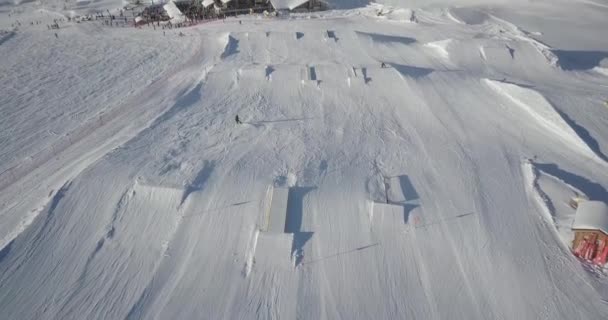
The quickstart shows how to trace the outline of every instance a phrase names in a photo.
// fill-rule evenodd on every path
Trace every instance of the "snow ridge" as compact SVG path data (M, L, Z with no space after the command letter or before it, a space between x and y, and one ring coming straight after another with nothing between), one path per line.
M520 107L524 110L543 126L559 136L569 143L573 144L586 153L592 158L601 160L598 156L587 144L567 123L561 116L559 112L539 93L531 89L520 86L515 84L487 79L481 81L498 93L506 97L516 105Z

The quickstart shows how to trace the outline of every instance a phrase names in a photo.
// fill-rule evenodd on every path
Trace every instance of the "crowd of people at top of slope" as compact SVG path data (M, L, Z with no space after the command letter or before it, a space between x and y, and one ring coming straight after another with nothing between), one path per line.
M72 17L68 16L64 18L54 18L52 24L47 24L47 29L60 29L59 23L68 22L74 22L79 23L84 21L103 20L105 24L112 25L112 22L117 23L120 21L126 24L128 21L126 15L123 15L123 11L124 10L120 9L120 16L112 15L108 9L106 15L102 12L81 16ZM22 22L17 19L11 25L11 27L16 28L22 26ZM35 20L28 23L32 26L42 24L42 20ZM13 16L9 12L8 17L10 18Z
M78 23L92 21L102 21L103 25L114 27L138 27L147 26L155 30L158 28L162 30L180 28L191 26L204 21L219 20L225 21L228 16L250 15L261 13L265 16L274 16L273 14L266 11L264 7L258 7L240 10L230 10L223 12L217 12L211 13L193 5L185 8L181 8L184 16L184 20L180 22L172 22L166 13L163 4L155 4L148 6L126 6L112 10L99 11L95 13L78 16L68 16L60 18L54 18L52 24L47 24L47 30L58 30L65 27L64 23ZM11 11L8 16L15 19L11 26L15 31L26 24L15 17L19 15L19 12ZM34 20L29 23L31 26L43 24L42 20ZM183 32L179 32L178 36L184 36ZM238 20L238 24L242 24L242 20ZM55 33L55 37L58 37L58 33ZM64 7L65 11L70 8ZM166 31L162 33L166 36Z
M105 12L99 12L92 14L82 16L57 18L47 19L42 18L33 20L28 23L20 20L16 14L12 13L8 13L9 18L14 19L11 23L11 28L16 31L27 26L35 26L42 25L46 22L47 30L59 30L65 28L66 24L73 23L77 23L93 21L100 21L104 25L114 27L133 27L135 23L134 17L136 17L140 14L136 12L131 13L132 19L127 12L129 10L117 9L117 14L113 14L108 10ZM154 23L147 23L156 30L157 25L162 29L170 29L186 27L188 25L181 23L172 23L169 20L162 25L159 22L156 26ZM54 32L54 37L59 38L58 32ZM179 36L185 36L185 34L180 31ZM167 35L164 31L162 35Z

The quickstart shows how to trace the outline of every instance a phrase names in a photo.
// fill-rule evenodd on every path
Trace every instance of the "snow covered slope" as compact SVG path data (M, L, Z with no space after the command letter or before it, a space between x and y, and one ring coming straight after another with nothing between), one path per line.
M543 25L553 25L545 10L560 11L564 30L571 25L599 39L608 27L606 7L573 2L558 8L537 2L506 6L452 8L448 5L394 10L381 5L273 19L246 16L177 30L115 28L96 23L64 23L58 32L45 27L55 16L31 3L2 11L0 53L0 84L0 291L2 319L505 319L600 319L608 317L608 276L579 262L568 250L570 212L564 204L574 192L593 200L608 201L608 107L608 77L597 71L608 47L604 41L570 48L565 39L545 41ZM597 12L583 16L564 12ZM244 124L234 124L237 113Z

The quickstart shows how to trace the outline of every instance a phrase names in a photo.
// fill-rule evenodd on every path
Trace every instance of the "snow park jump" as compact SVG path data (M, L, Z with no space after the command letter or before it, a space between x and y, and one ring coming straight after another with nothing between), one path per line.
M608 8L603 0L326 0L270 0L138 1L132 0L36 1L0 0L0 319L304 319L608 319L608 277L606 231L608 192L608 37Z

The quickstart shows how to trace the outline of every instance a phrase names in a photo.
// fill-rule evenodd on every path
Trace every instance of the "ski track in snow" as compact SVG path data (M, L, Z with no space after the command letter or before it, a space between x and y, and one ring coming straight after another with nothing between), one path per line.
M0 17L0 27L5 29L18 18L24 26L0 35L0 64L10 71L0 81L0 110L8 116L0 121L0 272L0 308L5 319L189 319L204 316L220 319L389 319L412 318L435 319L599 319L608 317L608 277L582 264L568 252L569 197L579 192L594 200L608 201L606 163L608 109L601 105L602 55L608 48L581 51L556 49L541 40L542 22L520 27L489 7L413 6L409 9L392 7L390 1L361 8L296 15L289 19L230 18L193 27L165 30L110 28L96 22L66 23L55 38L43 26L26 24L31 19L53 20L62 9L58 3L47 4L58 12L33 10L39 4L27 3L10 18ZM543 3L519 5L543 13ZM55 64L38 64L53 54ZM572 11L577 4L564 4L564 11ZM244 124L233 123L237 113ZM285 226L268 225L285 220ZM596 16L587 18L601 26Z

